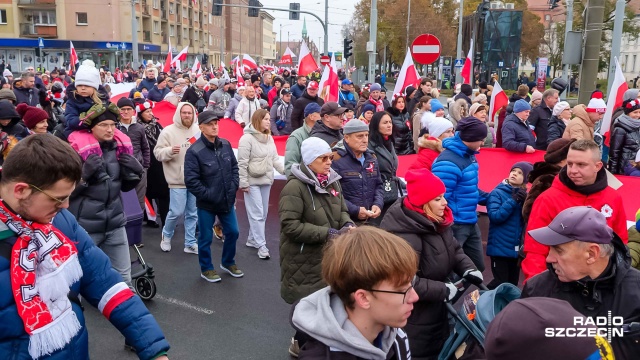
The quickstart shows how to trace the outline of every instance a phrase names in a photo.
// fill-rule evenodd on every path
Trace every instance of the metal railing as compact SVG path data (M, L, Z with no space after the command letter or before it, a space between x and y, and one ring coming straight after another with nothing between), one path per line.
M37 37L52 38L57 37L57 25L35 25L31 23L20 23L20 35L27 37Z
M151 40L151 32L149 31L143 31L143 41L145 41L150 42Z

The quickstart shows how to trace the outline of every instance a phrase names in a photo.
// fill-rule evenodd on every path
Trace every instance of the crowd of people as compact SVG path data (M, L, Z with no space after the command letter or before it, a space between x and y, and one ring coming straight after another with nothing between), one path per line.
M640 332L629 324L640 321L639 258L637 234L636 226L628 230L621 194L608 186L607 174L640 174L640 93L629 89L613 119L609 140L597 134L606 105L597 90L588 104L571 107L557 98L565 85L558 81L541 93L522 84L495 120L488 117L492 86L482 82L475 97L471 86L463 83L444 107L433 79L426 78L389 98L380 83L356 85L344 77L337 102L322 100L318 82L288 70L278 73L252 71L237 79L222 71L201 76L176 70L164 74L152 65L143 70L143 79L118 69L112 74L85 60L70 79L62 70L39 75L28 69L16 80L4 76L0 96L0 135L2 155L0 234L11 250L34 249L42 266L23 271L9 251L10 262L0 262L0 282L25 287L59 267L62 289L34 288L41 302L35 310L23 294L0 294L0 306L21 316L6 324L7 336L0 337L0 349L16 349L35 358L49 353L67 359L66 352L87 357L86 330L75 314L80 311L78 294L101 310L125 336L127 343L145 360L165 357L169 348L157 324L134 293L121 192L134 191L143 211L146 199L158 210L159 220L147 219L147 225L163 229L159 240L144 239L167 253L179 242L185 253L197 255L202 280L220 283L211 248L214 237L224 241L218 269L236 279L245 275L234 259L239 233L236 196L242 194L249 226L246 246L256 249L258 259L271 259L265 229L275 171L288 177L279 197L281 297L294 307L291 320L295 331L288 353L300 358L437 359L450 333L447 304L461 295L460 279L480 286L486 266L494 276L487 288L519 284L521 271L526 279L522 299L508 306L487 331L486 357L492 359L526 358L508 333L525 313L546 314L540 321L560 320L544 312L576 313L580 316L604 316L609 311L624 318L628 334L611 342L616 358L634 359ZM543 162L516 161L495 189L480 189L477 153L492 146L519 153L545 152ZM226 117L244 129L236 153L218 125ZM587 343L548 353L550 357L584 358L599 350ZM160 100L176 105L170 124L164 128L152 111ZM111 102L110 83L136 80L130 94ZM486 253L478 220L477 205L485 205L489 223ZM418 154L403 179L398 174L399 156ZM61 246L52 252L43 241L32 241L42 234L59 240ZM273 136L288 135L284 157L279 157ZM179 218L184 217L184 242L174 238ZM33 311L48 316L49 324L33 323ZM62 312L47 310L54 301L67 302ZM538 304L537 296L567 301ZM38 333L65 334L57 342ZM610 143L609 159L604 161L601 148ZM521 335L543 341L544 333ZM36 274L19 279L20 271Z

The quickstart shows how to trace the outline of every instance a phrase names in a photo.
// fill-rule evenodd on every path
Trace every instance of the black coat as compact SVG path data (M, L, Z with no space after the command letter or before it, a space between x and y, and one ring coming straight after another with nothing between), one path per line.
M234 206L239 185L239 173L238 164L231 145L227 140L218 138L212 144L205 136L201 136L185 153L184 176L186 188L196 197L197 208L216 213L228 213Z
M150 158L150 165L147 171L147 189L146 194L148 198L152 199L169 198L169 187L164 175L163 163L155 157L154 151L159 135L163 128L157 121L155 124L155 136L150 136L150 134L145 131L146 138L149 144ZM138 120L140 124L145 125L139 119Z
M579 281L569 282L561 282L551 267L547 270L529 279L524 286L521 298L534 297L546 297L564 300L570 303L575 310L588 317L607 316L611 310L611 316L623 318L624 324L640 321L640 272L630 266L631 260L628 250L616 234L612 243L615 248L615 252L610 261L609 265L602 275L595 280L588 278ZM635 331L626 332L623 337L612 337L612 346L616 359L637 359L640 339L640 330L636 329Z
M339 141L343 139L342 129L335 130L330 128L324 124L322 120L316 122L312 128L309 135L311 137L316 137L320 138L325 141L332 147L336 145Z
M564 132L566 128L566 125L563 120L555 116L552 116L549 121L547 135L547 146L553 141L562 138Z
M418 87L413 97L408 103L407 109L409 114L414 114L414 111L416 106L419 102L421 98L425 96L425 95L420 87Z
M382 144L378 144L370 138L368 146L370 150L374 152L377 158L380 169L381 176L383 181L393 179L397 177L398 162L398 158L392 145L389 149Z
M310 103L315 102L321 106L324 104L324 100L317 96L311 97L305 90L300 97L298 97L294 103L294 105L291 116L291 124L293 131L303 126L304 120L304 110L306 106Z
M547 145L548 129L549 124L552 114L552 109L548 108L544 100L544 98L539 105L532 109L528 118L528 123L533 126L536 134L536 140L534 148L538 150L546 150Z
M630 161L634 161L640 147L640 120L636 120L632 119L626 115L620 115L614 124L611 134L608 168L612 173L624 175L624 168Z
M155 102L159 102L163 100L166 95L170 92L170 90L167 86L163 89L158 89L157 85L150 89L147 95L147 99Z
M534 147L535 143L535 139L531 131L528 126L528 124L519 119L513 112L505 118L505 122L502 126L502 145L507 151L525 153L527 145Z
M413 134L409 120L409 114L405 108L402 112L395 108L390 107L385 110L391 115L393 130L393 134L395 150L398 155L406 155L414 153Z
M183 95L181 102L187 102L191 103L197 110L197 102L201 97L204 101L204 97L205 93L204 90L196 89L198 88L192 86L187 88L187 89ZM205 100L205 108L207 104Z
M438 355L449 335L448 314L444 300L448 297L448 290L445 283L450 281L449 276L453 271L460 276L467 270L476 268L472 261L464 253L462 248L453 236L452 228L448 226L441 228L423 215L406 208L403 203L404 197L398 200L389 208L382 221L381 228L390 232L406 240L414 249L418 255L418 279L414 289L419 297L405 327L408 336L413 360ZM454 219L449 209L449 218Z

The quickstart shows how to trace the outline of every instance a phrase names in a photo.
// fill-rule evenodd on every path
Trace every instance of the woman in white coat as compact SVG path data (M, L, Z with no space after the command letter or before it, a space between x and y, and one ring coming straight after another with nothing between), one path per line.
M250 125L244 128L244 134L240 139L238 148L239 186L244 193L245 205L250 226L248 239L246 245L258 249L258 258L263 259L270 259L269 251L266 245L265 226L267 217L270 191L274 178L274 169L284 175L284 165L277 152L274 140L270 133L271 123L269 111L262 109L258 109L252 115Z

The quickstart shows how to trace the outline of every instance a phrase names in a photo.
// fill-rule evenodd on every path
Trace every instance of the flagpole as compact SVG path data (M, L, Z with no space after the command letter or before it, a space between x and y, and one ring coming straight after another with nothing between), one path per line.
M617 0L616 5L614 25L612 38L611 43L611 47L609 69L608 83L607 88L607 94L610 94L611 88L614 81L616 68L615 59L619 57L620 53L622 34L625 8L626 4L625 0Z
M132 34L132 69L137 70L138 65L139 61L138 48L138 41L136 13L135 4L136 0L131 0Z

